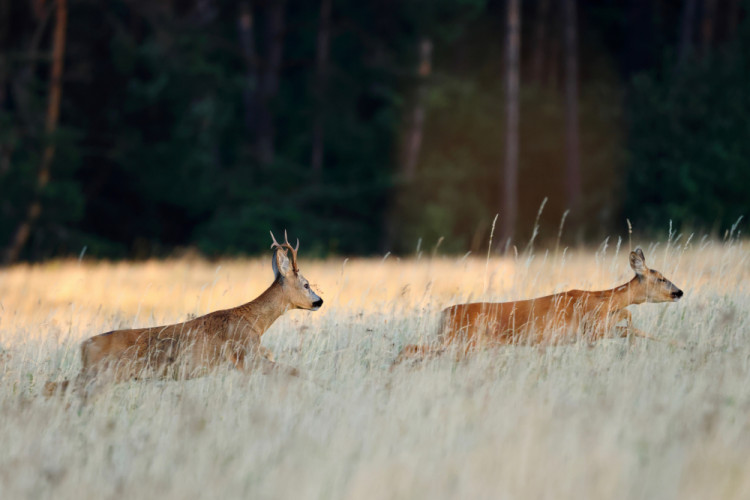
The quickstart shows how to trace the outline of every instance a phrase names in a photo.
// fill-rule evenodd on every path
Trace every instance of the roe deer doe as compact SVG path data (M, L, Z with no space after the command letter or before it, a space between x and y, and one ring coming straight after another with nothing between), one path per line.
M630 264L635 274L634 280L609 290L597 291L573 290L533 299L501 303L473 303L452 305L442 311L437 345L407 345L395 360L394 365L406 359L441 353L451 344L458 343L467 350L485 344L527 344L556 343L575 340L580 333L585 340L594 341L605 336L613 326L624 320L626 326L618 327L621 336L632 335L650 339L654 338L632 326L630 313L625 307L634 304L678 301L684 293L659 272L647 268L642 250L638 248L630 254Z
M81 344L82 369L74 384L77 390L83 389L96 378L106 376L114 382L130 379L157 377L189 378L201 375L222 364L228 363L241 370L249 370L259 366L266 372L277 369L292 375L298 375L297 369L284 367L274 362L272 353L261 345L261 336L277 318L290 309L318 310L324 302L310 287L309 283L299 272L297 261L298 240L294 249L289 243L285 233L285 242L279 245L271 232L273 253L272 266L275 278L271 286L253 301L230 309L216 311L182 323L156 327L112 331L89 338ZM57 382L46 382L43 394L48 395L68 389L69 381Z

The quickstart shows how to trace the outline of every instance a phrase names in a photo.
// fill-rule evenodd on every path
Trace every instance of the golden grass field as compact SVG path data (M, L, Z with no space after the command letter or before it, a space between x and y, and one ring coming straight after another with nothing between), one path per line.
M661 339L677 342L684 347L640 339L607 339L592 346L582 343L543 347L503 347L481 352L461 361L449 356L388 370L401 345L433 339L439 310L452 303L470 300L516 300L574 288L606 289L632 279L627 257L630 245L525 254L514 257L445 257L426 254L401 261L394 258L311 261L300 251L300 269L326 301L320 312L290 311L271 327L262 340L280 362L297 367L310 380L255 373L248 376L229 369L189 381L139 381L107 387L82 407L72 395L46 400L39 395L44 381L74 377L79 367L78 342L111 329L171 323L252 300L271 283L270 254L260 259L211 262L195 258L134 263L60 261L0 269L0 498L193 498L304 499L359 498L750 499L750 245L741 241L642 242L648 265L661 271L687 294L679 303L631 305L635 326Z

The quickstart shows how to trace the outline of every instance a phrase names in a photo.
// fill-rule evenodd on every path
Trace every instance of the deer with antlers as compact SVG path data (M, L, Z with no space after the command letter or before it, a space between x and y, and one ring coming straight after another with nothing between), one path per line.
M454 305L442 310L437 345L407 345L395 360L394 365L408 359L418 359L443 352L448 346L458 344L464 348L464 352L482 345L561 343L582 338L593 342L607 336L614 326L621 336L631 335L656 340L655 338L633 327L627 306L647 302L675 302L683 296L683 292L659 272L648 268L642 250L638 248L628 257L635 276L630 282L612 289L600 291L573 290L533 299L500 303L489 303L485 302ZM615 327L620 322L625 322L624 326Z
M243 371L261 368L264 372L279 371L296 376L298 370L275 363L271 352L261 345L261 337L276 319L290 309L318 310L324 302L311 288L308 281L300 274L297 259L299 239L295 248L290 245L285 230L285 242L279 244L271 232L273 253L272 264L275 279L269 288L253 301L230 309L216 311L182 323L164 326L113 331L92 337L81 344L82 369L74 384L77 390L85 389L96 379L104 378L116 382L131 379L162 377L191 378L201 375L223 364L229 364ZM44 393L48 396L68 388L69 381L45 383Z

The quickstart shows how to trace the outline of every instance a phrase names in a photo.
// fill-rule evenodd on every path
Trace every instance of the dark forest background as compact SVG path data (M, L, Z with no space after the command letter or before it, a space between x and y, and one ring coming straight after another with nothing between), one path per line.
M147 258L193 247L209 256L255 253L269 246L268 230L289 229L309 254L403 252L432 247L443 237L443 251L485 250L493 218L499 212L497 245L529 239L541 204L548 199L539 220L540 237L554 239L566 210L564 239L578 242L627 232L626 218L641 232L665 232L670 222L687 230L724 231L750 209L750 27L747 2L740 0L287 0L0 0L0 245L6 262L80 254L111 258Z

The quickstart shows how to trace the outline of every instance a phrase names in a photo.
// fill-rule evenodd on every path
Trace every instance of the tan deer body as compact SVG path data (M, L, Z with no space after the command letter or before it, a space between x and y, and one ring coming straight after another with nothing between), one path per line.
M290 309L317 310L324 301L310 289L308 281L299 273L297 265L297 248L292 248L288 241L280 245L274 238L272 265L275 277L273 284L255 300L231 309L216 311L182 323L156 327L112 331L89 338L81 344L82 369L75 382L76 388L81 389L97 378L104 377L113 381L155 377L188 378L199 376L221 365L230 364L243 371L258 367L266 371L280 368L290 374L296 375L298 371L275 364L271 353L261 345L261 337L276 319ZM47 382L44 393L50 395L57 390L67 390L69 381L59 383ZM287 250L291 251L291 263L287 256Z
M679 300L683 292L659 273L646 267L644 254L639 248L630 254L630 263L637 276L630 282L612 289L600 291L573 290L532 299L500 303L472 303L455 305L442 310L437 345L408 345L400 353L395 363L399 363L405 359L439 353L449 346L458 344L467 350L479 346L505 344L527 344L558 343L576 340L581 337L589 341L595 341L607 336L615 325L623 321L625 325L619 328L622 337L630 334L646 338L653 338L633 327L627 306L647 302L666 302Z

